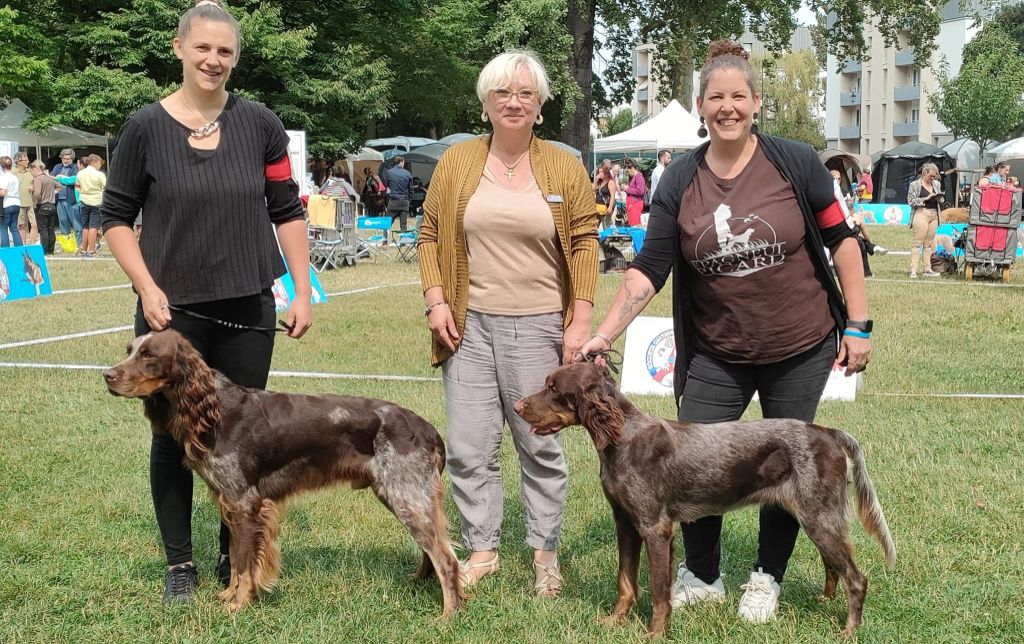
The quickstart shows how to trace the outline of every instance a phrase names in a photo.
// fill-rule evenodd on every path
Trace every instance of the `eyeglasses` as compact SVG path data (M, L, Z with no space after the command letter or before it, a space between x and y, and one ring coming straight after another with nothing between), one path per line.
M516 96L521 104L531 103L537 98L539 94L536 90L530 89L523 89L516 91L504 88L492 90L498 104L503 104L507 103L511 100L512 96Z

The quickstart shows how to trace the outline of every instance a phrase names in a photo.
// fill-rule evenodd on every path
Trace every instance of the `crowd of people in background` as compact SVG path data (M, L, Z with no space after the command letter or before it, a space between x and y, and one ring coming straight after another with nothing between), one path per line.
M0 195L3 199L3 210L0 216L0 246L40 245L47 256L63 250L84 257L94 257L99 247L99 213L106 181L103 158L96 154L83 154L77 158L73 149L67 148L60 151L60 161L50 169L40 160L30 161L27 152L18 152L13 159L8 156L0 157ZM57 229L71 245L56 245ZM69 242L74 232L74 244Z

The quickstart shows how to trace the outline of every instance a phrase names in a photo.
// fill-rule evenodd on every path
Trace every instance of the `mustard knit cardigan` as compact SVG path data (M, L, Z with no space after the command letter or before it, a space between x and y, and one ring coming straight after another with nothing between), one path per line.
M490 136L486 135L454 145L443 154L434 172L423 208L424 216L419 232L418 243L420 274L423 291L440 285L453 315L461 338L464 331L468 307L469 266L463 222L467 203L480 183L489 150ZM534 137L530 146L530 158L535 177L552 213L563 260L563 272L570 278L563 299L563 320L565 327L571 322L575 299L593 301L598 269L598 223L592 186L586 169L580 161L558 146ZM451 351L435 340L432 347L432 364L437 367L451 355Z

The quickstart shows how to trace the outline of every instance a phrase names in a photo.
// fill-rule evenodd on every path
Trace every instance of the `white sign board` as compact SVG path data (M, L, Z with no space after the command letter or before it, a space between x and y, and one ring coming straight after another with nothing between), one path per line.
M309 191L305 177L307 165L307 158L306 135L305 131L287 130L289 138L288 153L292 177L299 189L300 196L305 196L309 195Z
M0 141L0 156L9 156L14 158L18 150L18 143L13 141Z
M676 357L672 320L668 317L636 317L627 329L620 389L625 393L649 395L674 395L673 380ZM858 374L848 377L844 375L844 368L833 366L821 400L836 400L853 401L861 381Z

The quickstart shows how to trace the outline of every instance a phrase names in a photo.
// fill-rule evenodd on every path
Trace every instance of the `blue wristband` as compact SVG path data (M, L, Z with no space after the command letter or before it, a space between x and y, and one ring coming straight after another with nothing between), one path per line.
M845 329L843 335L853 337L864 339L870 339L871 335L872 334L853 329Z

